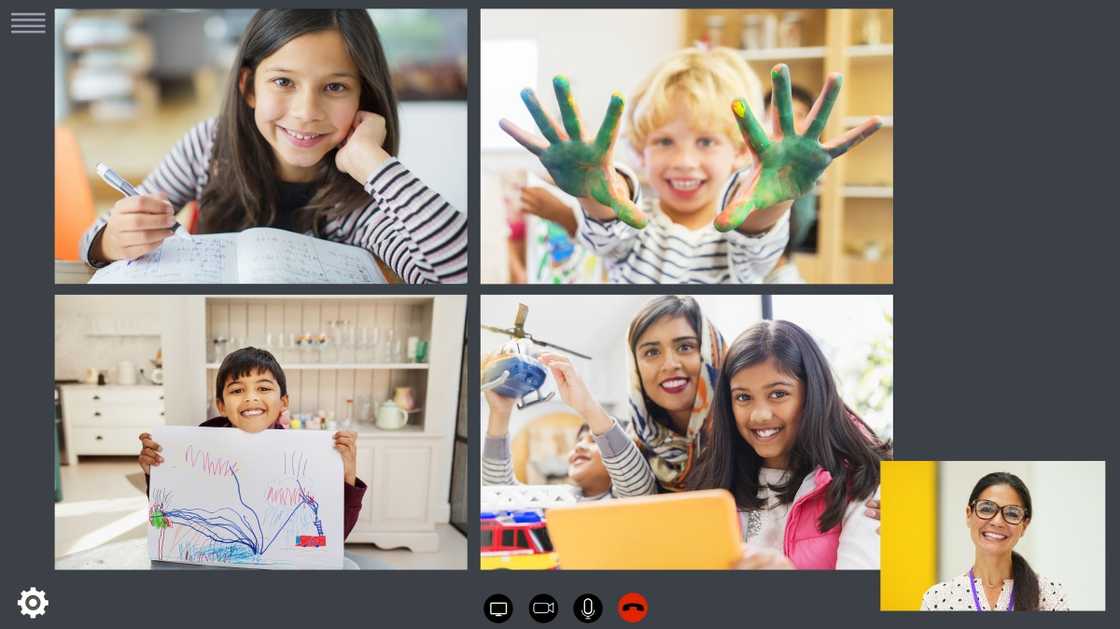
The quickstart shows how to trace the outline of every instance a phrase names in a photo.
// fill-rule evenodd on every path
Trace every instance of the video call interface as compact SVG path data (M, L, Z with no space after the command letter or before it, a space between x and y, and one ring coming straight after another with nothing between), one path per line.
M1102 85L1092 6L1051 13L1019 6L744 3L692 8L639 0L605 4L421 3L406 7L10 7L1 56L8 72L9 170L9 274L9 507L0 527L9 544L3 579L9 625L315 623L601 626L968 623L980 612L1067 612L1063 625L1106 624L1106 469L1111 450L1106 353L1110 314L1086 300L1107 293L1106 216L1079 221L1057 208L1102 208L1100 196L1062 181L1100 181L1108 144L1059 130L1072 85ZM53 279L45 271L46 234L53 234ZM1064 105L1038 112L1030 92ZM894 221L896 163L904 211ZM1052 63L1067 44L1078 60Z

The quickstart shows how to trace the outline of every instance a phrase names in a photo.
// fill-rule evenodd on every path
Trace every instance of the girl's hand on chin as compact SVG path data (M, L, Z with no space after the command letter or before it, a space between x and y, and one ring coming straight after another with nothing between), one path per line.
M337 151L335 159L338 168L352 177L364 186L370 175L391 156L382 148L387 134L384 116L364 111L358 111L352 124L350 132Z

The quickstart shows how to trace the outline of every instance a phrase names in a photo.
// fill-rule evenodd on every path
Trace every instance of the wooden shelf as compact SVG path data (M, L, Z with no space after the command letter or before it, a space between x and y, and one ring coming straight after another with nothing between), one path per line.
M285 371L292 370L427 370L429 366L425 363L292 363L281 365ZM206 368L212 370L216 370L220 367L220 363L207 363Z
M825 282L825 275L826 271L823 266L823 261L818 253L808 252L797 252L795 251L792 258L793 262L797 267L798 271L808 284L819 284Z
M847 116L843 118L843 123L846 128L853 128L858 126L872 117L873 116ZM893 128L894 124L894 115L879 115L883 128Z
M862 45L849 46L847 49L848 56L854 58L885 58L893 56L893 42L888 44Z
M362 422L354 421L349 430L355 431L360 436L381 438L394 436L407 437L425 436L428 437L439 437L443 435L426 432L423 427L410 424L407 424L400 429L392 430L379 429L373 422ZM304 428L294 429L295 431L304 431L317 432L320 430Z
M746 50L740 50L740 54L748 61L765 61L772 60L776 61L798 59L824 59L826 48L821 46L818 47L778 48Z
M853 185L847 185L843 187L843 196L847 198L864 198L893 199L893 186L875 186Z
M871 117L879 117L884 128L831 167L817 187L819 211L815 252L795 252L794 259L802 276L811 284L884 283L893 282L893 258L885 254L882 260L869 261L848 252L848 241L880 243L889 252L893 247L894 50L893 9L800 9L801 41L811 45L736 50L758 74L764 90L770 87L769 64L788 62L793 81L816 96L827 76L834 72L845 75L844 90L822 137L836 137L867 122ZM740 43L743 29L757 20L749 16L777 17L779 21L788 13L783 9L690 9L683 11L685 43L703 39L710 31L715 17L723 18L719 41Z
M210 299L218 299L229 302L280 301L291 302L325 300L342 302L349 301L358 301L367 302L376 301L390 303L398 305L419 305L431 303L434 297L433 295L401 295L355 294L351 295L339 294L303 294L281 295L253 294L255 295L241 294L235 296L219 294L208 294L203 296Z
M891 256L886 256L878 260L867 260L863 258L851 255L845 255L844 260L848 277L851 283L865 283L870 284L893 283L893 260Z
M739 50L746 61L755 61L805 59L824 59L827 47L821 46L812 47L778 48ZM887 58L893 56L893 44L879 44L877 45L862 45L850 46L845 50L850 58Z
M366 436L384 437L393 436L403 436L414 437L419 435L430 436L436 436L425 432L424 427L408 424L401 428L394 430L386 430L378 428L374 423L356 422L352 429L358 433L359 437Z

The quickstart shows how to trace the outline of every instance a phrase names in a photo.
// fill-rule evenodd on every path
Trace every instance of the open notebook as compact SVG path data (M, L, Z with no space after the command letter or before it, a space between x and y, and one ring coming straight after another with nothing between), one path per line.
M97 271L89 283L386 283L373 256L364 249L273 228L253 228L237 233L197 235L188 238L169 238L155 251L131 261L117 261Z

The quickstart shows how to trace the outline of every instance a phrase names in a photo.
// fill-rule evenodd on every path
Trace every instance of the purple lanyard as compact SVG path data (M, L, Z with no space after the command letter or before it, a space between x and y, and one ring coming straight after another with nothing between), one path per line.
M973 572L973 568L970 568L969 573L969 578L973 600L974 600L975 610L978 612L982 611L978 595L975 586L975 578ZM1007 611L1014 611L1015 603L1015 587L1013 583L1011 591L1009 605Z

